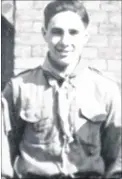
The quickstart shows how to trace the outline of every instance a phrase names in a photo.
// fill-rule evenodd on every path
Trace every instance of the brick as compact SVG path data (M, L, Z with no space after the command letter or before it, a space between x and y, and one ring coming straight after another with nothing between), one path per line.
M98 57L102 59L115 60L120 60L121 58L121 49L119 48L99 48L98 51Z
M20 44L23 45L21 44L26 45L39 45L43 44L41 45L45 44L43 37L41 33L19 33L17 34L16 35L15 42L16 44Z
M41 29L43 25L43 22L39 21L41 22L34 22L33 25L33 32L40 32L41 34Z
M107 1L102 1L101 4L101 10L108 11L113 11L111 12L120 11L121 7L120 9L120 2L118 1L114 1L116 0L110 2L110 3Z
M38 20L43 20L43 15L41 10L32 9L28 10L30 9L25 9L23 10L18 10L16 13L16 17L18 21L21 20L29 20L33 21Z
M100 8L100 1L98 0L96 1L84 1L84 3L83 3L85 7L89 10L99 10Z
M89 14L91 23L103 23L108 22L108 13L107 12L97 11L89 11Z
M22 1L18 0L16 2L16 7L17 11L19 9L31 9L33 6L33 0L26 1Z
M113 24L100 24L99 28L99 32L100 34L111 35L117 35L115 34L120 35L121 33L121 27L120 26L116 26Z
M103 35L92 35L89 40L87 44L88 47L107 47L108 45L108 40L107 36Z
M17 45L16 44L14 53L15 57L30 57L31 55L31 47L29 46Z
M108 71L114 71L121 72L121 60L109 60L107 61L108 65Z
M43 47L40 45L34 45L36 46L32 46L32 51L31 49L32 57L44 57L46 54L47 48L46 44L44 48L44 45Z
M33 30L33 25L32 21L24 21L20 20L22 21L17 21L16 24L16 31L19 32L32 32Z
M98 51L97 50L96 48L92 48L88 47L90 48L87 47L83 49L82 56L84 58L88 58L86 57L91 58L96 58L97 56Z
M34 1L34 3L33 8L38 9L44 9L44 7L52 0L48 1L50 0L46 1Z
M15 69L31 69L43 64L44 60L44 58L38 58L34 57L32 58L16 58L15 61Z
M107 61L102 59L97 60L99 59L95 59L93 60L89 60L89 65L93 67L98 69L99 70L107 70Z
M109 46L112 47L121 47L121 36L108 36L109 40Z
M88 30L89 33L92 34L97 34L98 32L98 25L96 24L90 24Z
M113 13L109 13L109 22L112 23L117 24L121 26L122 19L121 18L121 13L115 13L111 12Z

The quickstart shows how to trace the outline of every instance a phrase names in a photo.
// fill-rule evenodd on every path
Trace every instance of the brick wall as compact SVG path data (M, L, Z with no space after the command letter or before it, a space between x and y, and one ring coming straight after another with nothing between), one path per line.
M117 81L120 81L121 63L121 5L121 1L112 1L83 1L88 11L90 18L91 23L89 29L90 37L88 43L85 47L82 56L83 59L93 66L108 73L109 73L110 77L115 75ZM15 53L14 51L15 59L15 74L26 69L35 67L42 63L47 50L47 48L43 38L41 34L41 28L43 24L43 9L49 1L36 1L32 0L28 1L24 1L16 0L16 23L15 27L16 31L15 42Z

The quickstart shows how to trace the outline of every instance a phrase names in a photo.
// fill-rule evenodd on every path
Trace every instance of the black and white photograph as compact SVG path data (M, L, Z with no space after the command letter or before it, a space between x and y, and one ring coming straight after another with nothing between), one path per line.
M75 0L1 0L1 179L122 179L122 130L121 107L121 27L122 0L93 0L89 1Z

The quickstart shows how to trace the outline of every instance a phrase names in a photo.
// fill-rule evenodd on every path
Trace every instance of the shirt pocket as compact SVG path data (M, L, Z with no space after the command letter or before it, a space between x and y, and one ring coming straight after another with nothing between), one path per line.
M51 88L38 88L38 90L36 86L31 86L25 85L21 90L21 102L20 117L27 122L37 122L41 120L42 119L52 118L53 116L53 93Z
M28 141L29 143L38 144L41 142L42 143L47 140L48 140L49 136L49 133L51 133L52 127L52 119L50 115L49 117L49 113L48 113L46 108L41 106L38 107L36 104L36 106L32 105L26 105L26 106L21 108L20 115L20 116L23 121L26 121L26 127L24 133L24 140Z
M30 143L33 144L40 144L50 142L52 140L54 133L53 135L54 131L54 128L53 123L51 119L47 118L48 119L39 120L41 121L31 123L27 123L27 124L24 134L24 140L25 140Z
M85 153L87 153L87 155L94 155L99 152L100 152L101 144L101 137L100 130L101 132L101 127L106 118L106 112L104 107L105 106L101 104L95 101L94 100L93 105L89 103L89 104L82 106L79 107L78 111L78 115L79 121L84 121L84 124L78 129L77 134L78 137L80 142L84 149Z
M28 99L27 97L22 101L20 113L20 117L27 122L33 122L31 123L38 122L43 119L53 118L53 101L52 96L47 95L46 91L43 95L43 97L39 97L42 99L40 99L36 97L37 96L33 97L33 100L29 95Z

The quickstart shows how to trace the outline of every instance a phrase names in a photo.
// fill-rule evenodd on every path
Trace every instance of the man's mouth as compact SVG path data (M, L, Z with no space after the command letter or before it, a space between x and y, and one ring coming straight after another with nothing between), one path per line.
M55 50L62 54L67 54L72 52L74 50L69 49L67 50L61 49L57 49Z

